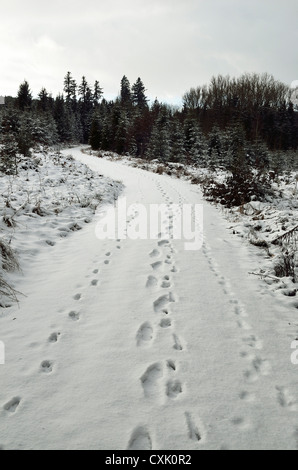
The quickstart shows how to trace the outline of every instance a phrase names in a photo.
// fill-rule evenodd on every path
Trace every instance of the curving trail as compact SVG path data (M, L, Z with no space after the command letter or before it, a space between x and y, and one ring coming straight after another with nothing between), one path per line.
M0 367L0 446L5 449L181 449L298 449L298 373L290 361L293 330L289 312L270 295L259 280L248 275L257 263L257 251L229 235L226 223L217 209L204 203L204 239L202 249L195 251L184 251L184 241L161 236L151 240L98 240L95 235L96 220L48 253L41 254L30 275L26 276L19 288L28 294L15 312L15 322L10 315L1 319L1 339L10 338L5 369ZM132 208L127 220L128 228L138 218L138 204L167 204L169 213L168 224L172 227L175 214L171 214L171 204L203 203L199 189L188 183L82 154L79 148L71 150L73 156L103 174L123 181L126 186L124 194Z

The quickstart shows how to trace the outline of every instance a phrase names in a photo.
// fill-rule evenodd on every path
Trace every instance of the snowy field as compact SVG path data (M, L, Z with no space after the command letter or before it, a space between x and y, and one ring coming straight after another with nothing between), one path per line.
M17 251L21 272L5 273L5 278L19 292L19 304L3 299L0 317L0 339L5 345L5 364L0 366L0 446L4 449L169 449L173 450L226 449L298 449L298 366L290 361L294 351L290 346L298 337L296 285L287 278L275 279L272 261L278 249L271 241L292 227L297 219L297 203L294 179L281 185L289 195L279 200L244 208L249 214L224 211L204 201L199 187L187 180L148 171L114 158L99 158L75 148L63 151L61 157L42 156L41 172L27 168L28 178L15 179L6 177L1 182L1 236ZM113 206L119 194L133 209L127 220L128 227L134 224L139 203L147 207L151 204L204 204L204 241L201 250L186 251L183 241L166 237L145 240L119 239L101 240L95 235L98 221L106 209ZM249 242L249 237L257 238L268 243L268 251Z

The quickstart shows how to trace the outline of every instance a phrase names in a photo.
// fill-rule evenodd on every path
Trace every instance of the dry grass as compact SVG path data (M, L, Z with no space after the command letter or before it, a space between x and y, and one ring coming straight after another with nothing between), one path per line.
M0 238L0 258L2 266L2 269L6 271L10 271L19 270L19 264L15 255L13 251L10 247L8 243L4 242L4 240Z
M3 271L12 271L20 269L19 264L15 255L13 251L8 244L4 240L0 239L0 259L1 263L0 276L0 306L5 307L9 306L11 302L17 302L18 300L17 295L21 293L17 291L6 282L3 277L2 274Z

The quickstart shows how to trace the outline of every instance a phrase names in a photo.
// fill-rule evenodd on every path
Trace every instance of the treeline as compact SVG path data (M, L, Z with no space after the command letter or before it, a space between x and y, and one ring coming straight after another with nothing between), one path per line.
M204 132L208 134L215 125L222 129L235 123L241 124L245 131L246 138L251 141L263 140L270 150L281 150L298 149L298 123L297 114L291 101L291 91L288 86L274 79L270 74L245 74L237 79L223 76L213 77L209 85L190 89L183 97L184 108L192 113L198 120Z
M147 159L157 159L163 162L171 161L231 169L241 160L243 164L259 168L272 167L277 170L297 159L298 135L298 114L290 100L290 89L269 75L246 74L237 79L223 76L213 77L208 85L191 89L183 95L183 108L179 109L156 100L150 105L144 84L140 78L131 86L127 76L122 77L118 98L108 102L103 96L103 90L97 81L90 87L84 75L79 86L69 71L63 81L63 92L55 98L42 87L37 99L33 99L29 84L25 81L20 85L17 97L6 97L6 104L0 107L0 122L1 126L0 169L11 167L17 168L18 154L28 156L32 147L37 144L48 146L59 143L88 143L96 150L108 150L123 154L129 154Z

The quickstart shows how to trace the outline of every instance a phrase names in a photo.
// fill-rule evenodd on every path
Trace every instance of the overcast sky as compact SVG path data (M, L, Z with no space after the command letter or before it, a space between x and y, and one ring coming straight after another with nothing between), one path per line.
M178 103L183 93L192 87L208 83L211 77L218 74L237 76L244 72L268 72L278 79L290 85L293 80L298 79L297 60L298 30L297 26L298 10L298 0L50 0L1 0L0 9L0 94L16 96L20 83L27 80L35 97L43 86L55 96L63 90L63 78L69 70L79 84L84 74L91 86L97 78L104 90L104 97L111 99L119 93L121 77L125 74L132 85L140 76L147 90L147 95L153 100L156 96L161 102Z

